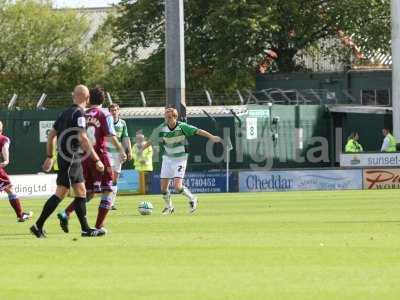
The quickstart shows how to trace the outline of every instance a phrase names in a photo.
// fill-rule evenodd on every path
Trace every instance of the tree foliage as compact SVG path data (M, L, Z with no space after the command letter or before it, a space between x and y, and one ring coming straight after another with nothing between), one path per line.
M107 73L112 57L110 37L105 35L97 35L93 38L88 37L89 27L87 19L81 14L72 10L56 10L52 9L51 1L22 0L12 1L0 0L0 95L4 96L13 92L30 95L46 92L60 92L71 91L74 84L85 83L89 84L95 82Z
M111 91L165 89L164 48L164 0L121 0L117 14L111 16L106 24L92 37L88 36L90 26L84 15L72 10L53 10L50 0L0 0L0 96L14 93L34 94L71 91L73 85L80 83L91 85L99 83ZM189 89L205 88L230 90L253 86L257 67L265 58L268 50L277 52L276 70L282 72L302 70L295 57L300 51L308 49L318 51L319 41L338 37L338 32L343 32L353 40L365 54L372 52L388 52L390 48L390 0L384 0L250 0L185 0L185 16L187 85ZM145 49L155 49L148 55L143 55Z
M336 38L339 31L343 31L353 39L365 53L379 51L387 52L390 47L390 0L343 0L339 1L323 0L210 0L185 0L186 61L188 85L192 88L204 87L229 88L243 87L254 82L255 67L265 56L266 50L273 50L278 54L277 69L282 72L296 71L301 69L294 58L299 51L315 45L323 39ZM121 57L127 58L132 63L138 60L141 49L154 45L158 45L158 50L145 61L158 59L164 48L164 0L122 0L119 7L120 16L113 21L117 48ZM155 78L160 78L159 74L163 74L164 69L157 68L148 70ZM154 85L163 83L154 81Z

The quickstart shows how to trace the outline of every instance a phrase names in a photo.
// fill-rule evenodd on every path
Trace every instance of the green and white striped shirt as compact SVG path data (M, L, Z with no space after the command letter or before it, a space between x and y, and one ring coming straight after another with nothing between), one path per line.
M127 126L125 121L121 119L120 119L116 122L114 122L114 126L116 134L116 136L121 143L122 143L123 138L128 137L129 137L128 132ZM110 153L117 153L119 152L117 148L108 140L107 143L107 151Z
M177 122L175 129L170 129L167 124L164 122L154 130L150 138L151 142L155 145L159 144L161 147L160 151L164 155L169 157L178 158L183 158L188 156L188 153L186 151L185 146L187 142L187 138L196 134L199 129L196 127L188 124L184 122Z

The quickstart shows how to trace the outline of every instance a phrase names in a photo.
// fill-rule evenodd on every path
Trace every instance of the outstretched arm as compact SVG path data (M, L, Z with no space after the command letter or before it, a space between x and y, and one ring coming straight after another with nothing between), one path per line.
M216 143L221 142L222 140L219 136L215 136L208 132L204 130L200 129L198 129L196 133L196 135L197 135L208 138L209 139Z

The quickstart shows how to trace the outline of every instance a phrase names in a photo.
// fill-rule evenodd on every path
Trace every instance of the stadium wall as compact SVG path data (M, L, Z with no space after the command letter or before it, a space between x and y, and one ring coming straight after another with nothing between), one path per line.
M332 116L323 106L315 105L301 105L297 106L281 105L274 105L270 107L263 105L248 105L248 115L243 115L236 119L232 116L228 117L217 117L218 127L205 117L198 117L190 118L189 123L224 137L230 136L234 148L230 153L231 169L247 169L255 167L262 168L272 161L273 165L269 166L275 168L317 168L337 166L333 145L335 140ZM11 162L7 169L10 174L33 174L41 171L41 165L45 156L45 141L43 137L61 110L44 110L42 111L0 111L0 118L4 123L4 133L11 138ZM361 142L367 151L375 151L379 149L382 140L381 128L391 122L388 116L369 114L365 115L357 114L342 117L340 123L335 125L343 128L343 146L351 130L360 132ZM189 160L189 171L219 170L225 168L222 145L214 146L214 155L217 159L213 161L205 155L208 140L192 136L189 141L189 150L191 154ZM148 137L154 128L162 122L161 118L126 119L130 133L133 138L136 131L141 129ZM316 162L310 162L307 155L319 144L315 137L324 137L329 145L328 161L324 158ZM257 128L257 137L249 139L248 133L249 127L248 119L253 119ZM273 138L274 126L271 121L279 116L279 127L275 130L279 138L274 142ZM160 169L160 156L155 156L154 161L155 171ZM302 147L299 147L298 133L301 129ZM125 168L131 168L131 164L127 163Z
M255 158L258 154L266 156L269 150L274 148L274 167L303 167L307 166L320 167L328 164L311 165L307 163L293 163L293 131L297 123L304 128L305 137L310 137L316 134L326 136L329 132L329 122L323 108L318 106L303 106L297 113L294 106L282 106L276 105L271 110L271 116L280 116L279 140L275 147L271 137L270 116L257 117L260 137L255 140L248 140L246 136L246 116L241 117L240 122L233 117L217 117L218 128L209 119L198 117L189 119L189 123L224 137L230 136L234 147L231 153L231 168L245 169L258 162ZM4 133L10 137L12 141L10 152L12 156L11 163L8 167L9 174L30 174L39 172L45 153L45 141L41 137L40 133L52 127L50 121L54 121L61 110L45 110L43 111L0 111L0 117L4 122ZM189 168L193 171L202 171L206 169L222 169L226 167L223 156L223 148L220 144L214 147L214 155L217 159L213 161L204 154L207 146L207 139L192 137L189 141L189 150L191 154L189 160ZM149 118L147 119L127 119L127 124L131 137L139 129L143 130L145 136L149 136L154 128L162 122L161 118ZM160 157L156 155L154 159L155 171L160 169ZM264 111L266 106L252 106L251 110L258 111ZM264 165L261 160L260 165Z
M45 142L41 136L45 132L52 127L50 123L54 121L62 110L45 110L41 111L0 111L0 118L4 123L4 134L11 138L11 144L10 148L11 162L7 169L10 174L34 174L41 171L41 166L45 157ZM218 169L221 167L221 163L214 163L208 159L204 154L207 140L200 138L190 138L190 142L189 149L191 154L190 159L190 164L191 170ZM147 137L151 134L152 130L162 122L162 119L152 118L147 119L127 119L127 123L130 134L133 138L137 130L141 129ZM221 134L207 118L192 118L190 123L216 134ZM232 141L234 141L234 120L232 116L231 118L217 118L220 127L229 129ZM220 145L214 148L215 157L223 157L223 147ZM156 171L160 169L160 160L158 155L154 159L154 165ZM124 168L132 168L131 163L127 163ZM236 152L233 150L233 157Z
M0 111L0 118L4 124L4 134L10 137L11 141L10 150L10 163L6 170L11 174L33 174L41 171L41 166L46 156L45 151L45 143L40 143L39 121L46 121L55 120L60 111L56 110L47 110L45 111Z

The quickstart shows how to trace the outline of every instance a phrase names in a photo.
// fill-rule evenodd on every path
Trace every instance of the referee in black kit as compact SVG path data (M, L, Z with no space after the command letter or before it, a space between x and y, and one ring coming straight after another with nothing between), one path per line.
M81 226L83 237L90 237L101 236L105 234L101 229L93 229L89 227L86 216L86 192L81 161L86 158L82 156L80 149L81 147L88 156L96 162L96 167L100 172L104 171L104 167L97 154L94 150L86 134L86 122L84 114L84 109L89 99L89 91L87 87L82 85L75 86L73 97L73 105L63 112L56 121L48 136L47 149L47 158L43 165L43 169L46 173L51 170L53 163L53 150L57 136L58 161L59 169L57 177L57 186L56 193L49 198L45 204L41 214L37 221L29 230L38 238L43 238L47 236L43 228L44 224L48 217L52 214L59 204L66 197L72 185L75 196L75 210Z

